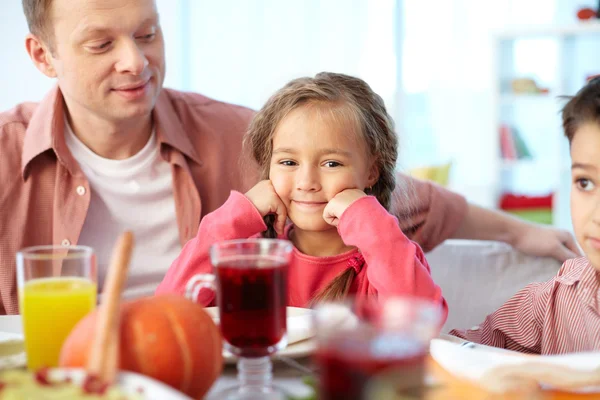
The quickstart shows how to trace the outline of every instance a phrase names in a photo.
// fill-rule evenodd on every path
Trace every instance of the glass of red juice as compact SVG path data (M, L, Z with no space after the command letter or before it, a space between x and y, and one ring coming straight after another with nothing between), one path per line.
M425 364L428 353L430 340L438 334L441 326L441 305L424 300L402 297L388 298L382 301L374 297L367 299L349 299L345 301L322 303L315 308L315 323L318 347L314 357L320 371L319 386L319 399L325 400L402 399L422 399L425 394Z
M201 289L209 289L215 291L219 313L219 323L224 342L225 349L238 357L238 386L227 390L223 397L229 399L284 399L285 395L272 387L272 368L270 356L287 345L287 326L286 319L288 267L292 253L293 245L288 240L270 239L245 239L219 242L210 247L210 256L214 274L199 274L191 278L187 286L187 298L198 299Z

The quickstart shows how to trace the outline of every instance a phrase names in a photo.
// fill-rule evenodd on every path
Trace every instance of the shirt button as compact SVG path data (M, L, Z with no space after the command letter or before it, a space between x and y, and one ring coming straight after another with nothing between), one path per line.
M85 195L86 191L86 189L85 187L80 185L76 189L77 194L81 196Z
M130 187L132 191L136 193L140 191L141 186L140 185L137 181L132 181L129 183L129 187Z
M481 328L478 326L472 326L470 330L475 331L477 331Z
M66 247L71 245L71 242L67 239L63 239L61 243L62 246Z

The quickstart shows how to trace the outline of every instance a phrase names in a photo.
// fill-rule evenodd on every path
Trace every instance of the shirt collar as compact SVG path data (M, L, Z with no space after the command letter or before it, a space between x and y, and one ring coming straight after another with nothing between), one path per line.
M197 132L189 132L189 128L187 132L182 125L180 118L175 109L171 98L168 89L163 89L157 99L153 113L157 137L159 143L168 145L176 149L198 164L203 165L197 153L195 147L190 140L190 135L199 133Z
M54 150L59 162L65 165L71 174L76 174L80 171L78 165L69 152L64 139L64 102L62 94L56 85L43 99L39 104L31 118L30 122L26 131L22 153L22 172L23 178L26 179L29 165L36 157L49 150Z
M600 274L588 261L588 265L582 272L578 287L579 297L587 304L600 314Z
M26 179L29 165L36 157L49 150L54 150L58 159L69 171L73 175L80 173L79 166L67 148L64 136L64 119L65 109L63 96L57 84L40 102L31 119L25 134L22 156L22 176ZM173 105L167 90L162 89L157 99L153 114L158 142L173 147L197 163L202 164L195 148L190 141L189 135L196 132L186 132L183 127Z
M576 285L576 291L582 302L588 305L598 313L600 314L600 272L595 269L588 259L584 257L580 257L572 260L568 260L564 263L573 263L574 268L557 278L557 281L562 284L572 286Z

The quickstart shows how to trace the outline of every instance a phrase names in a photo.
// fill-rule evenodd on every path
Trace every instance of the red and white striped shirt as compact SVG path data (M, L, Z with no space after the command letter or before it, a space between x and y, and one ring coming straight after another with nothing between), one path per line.
M550 280L542 283L532 283L521 290L496 311L488 316L480 326L465 331L453 330L451 334L476 343L528 353L539 354L561 354L565 353L600 350L600 274L584 256L566 261L556 276Z

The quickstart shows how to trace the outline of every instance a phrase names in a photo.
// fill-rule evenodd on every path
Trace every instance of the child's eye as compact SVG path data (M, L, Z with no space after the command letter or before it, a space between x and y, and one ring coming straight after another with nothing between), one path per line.
M578 178L580 179L576 179L575 183L577 187L581 190L586 191L592 191L595 187L594 183L590 180L585 178Z
M329 168L334 168L340 166L342 164L336 161L326 161L323 165Z
M289 166L293 166L297 165L296 162L295 162L291 160L283 160L279 162L280 165Z

